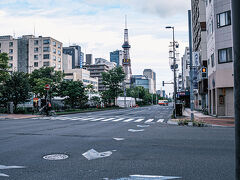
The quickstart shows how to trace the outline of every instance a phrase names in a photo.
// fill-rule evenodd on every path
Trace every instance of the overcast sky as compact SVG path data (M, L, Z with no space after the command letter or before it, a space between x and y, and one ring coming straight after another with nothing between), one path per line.
M130 54L132 61L132 68L133 74L141 74L145 68L152 68L157 74L157 89L161 89L162 81L171 82L173 75L169 67L168 53L169 47L169 43L172 38L172 32L164 27L168 25L175 26L176 32L176 39L180 45L180 57L184 53L184 49L188 44L188 32L187 11L190 7L190 0L0 0L0 35L15 35L17 37L27 34L34 34L34 25L35 27L35 35L50 36L62 42L66 46L74 44L78 44L82 46L84 53L91 53L96 57L102 57L110 60L109 52L120 48L123 43L124 18L127 13L128 21L129 36L131 47ZM169 92L173 90L170 85L164 88Z

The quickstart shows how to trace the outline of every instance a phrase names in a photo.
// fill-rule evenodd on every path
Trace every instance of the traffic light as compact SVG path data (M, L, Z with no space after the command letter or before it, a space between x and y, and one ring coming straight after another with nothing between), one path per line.
M208 78L207 73L207 69L208 68L204 67L202 69L202 78L204 79Z
M162 86L164 86L164 81L162 81Z

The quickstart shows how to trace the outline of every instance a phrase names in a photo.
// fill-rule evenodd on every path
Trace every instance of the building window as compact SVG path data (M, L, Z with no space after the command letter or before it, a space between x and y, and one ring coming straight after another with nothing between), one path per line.
M53 56L53 60L56 61L56 56Z
M219 64L224 63L232 62L233 61L232 54L232 47L228 48L218 50L218 60Z
M9 63L9 67L12 68L13 66L13 64L11 63Z
M9 60L13 60L13 56L9 56Z
M34 55L34 60L38 60L38 55Z
M61 46L62 45L58 44L58 48L61 48Z
M43 62L43 66L45 66L45 67L50 65L50 63L48 62Z
M61 55L61 51L59 49L58 51L58 55Z
M50 39L44 39L43 42L43 44L50 44Z
M13 49L9 49L9 54L13 54Z
M44 54L43 57L43 59L50 59L50 55L48 54Z
M211 64L213 68L215 66L214 59L214 52L211 56Z
M61 58L59 56L58 58L58 62L61 62Z
M34 50L35 53L37 53L39 49L38 47L35 47Z
M53 41L53 46L57 47L56 46L56 42L54 41Z
M217 14L217 27L220 28L226 26L231 25L231 11L226 11L228 12L222 12L224 13Z
M59 63L58 65L58 69L61 69L61 65Z
M13 47L13 42L9 42L9 47Z
M53 53L57 54L56 53L56 49L53 49Z
M39 43L39 41L38 40L34 40L34 45L38 45Z
M38 67L38 62L34 62L34 67Z
M56 68L56 63L53 63L53 67Z
M50 52L50 47L43 47L43 52Z

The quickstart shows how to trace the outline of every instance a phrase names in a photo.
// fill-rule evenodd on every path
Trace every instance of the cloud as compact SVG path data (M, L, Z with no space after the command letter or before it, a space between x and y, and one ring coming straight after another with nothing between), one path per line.
M93 53L94 57L101 57L109 59L109 52L121 48L123 41L124 15L128 13L128 22L130 43L132 47L130 51L131 55L133 74L142 74L144 68L152 68L157 74L157 87L160 89L162 81L172 81L173 77L169 67L168 54L168 45L172 38L172 32L165 29L165 25L174 25L176 29L176 39L180 44L180 52L184 52L184 47L187 46L188 33L187 32L187 11L190 0L125 0L42 0L40 4L38 0L0 0L0 19L1 35L12 34L14 30L17 36L26 34L33 34L34 24L36 28L36 35L50 36L64 43L65 46L75 43L81 45L84 53ZM172 86L166 87L167 91L172 91Z

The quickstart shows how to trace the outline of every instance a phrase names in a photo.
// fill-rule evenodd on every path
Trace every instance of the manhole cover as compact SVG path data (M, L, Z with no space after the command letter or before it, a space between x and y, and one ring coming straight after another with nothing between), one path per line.
M53 154L49 155L43 156L44 159L49 160L63 160L68 158L68 155L62 154Z

